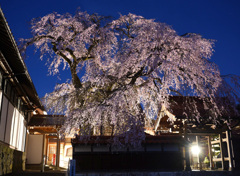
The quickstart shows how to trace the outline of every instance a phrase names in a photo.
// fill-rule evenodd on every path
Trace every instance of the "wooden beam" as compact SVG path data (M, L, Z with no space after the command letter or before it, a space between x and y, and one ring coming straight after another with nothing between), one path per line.
M45 134L43 134L43 141L42 154L42 164L41 162L42 166L42 170L40 171L44 172L45 158L44 154L45 148L45 143L46 145L45 140Z
M230 134L231 134L230 130L227 130L226 133L226 138L227 146L229 161L229 170L232 170L234 168L233 163L233 153L232 148L230 144L231 144L231 138Z
M204 132L200 133L202 132L198 132L194 133L188 133L188 136L206 136L213 135L217 135L220 133L216 132L214 133Z
M185 171L191 171L190 162L189 147L188 138L187 134L188 136L187 131L187 125L185 122L184 127L184 138L186 142L185 143L185 160L186 166L185 167Z
M60 138L58 133L57 140L57 147L56 160L56 167L59 167L60 161Z
M208 138L208 147L209 155L210 167L211 171L213 168L213 161L212 148L211 140L211 136L206 137Z
M220 143L220 140L215 140L217 141L211 141L211 144L216 144ZM222 138L222 142L227 142L227 138Z
M222 157L220 158L213 158L213 161L216 162L222 161ZM224 160L225 161L229 161L229 157L224 157L223 161Z
M203 170L202 169L201 156L199 154L198 152L197 157L197 158L199 166L199 170ZM196 143L199 148L200 144L199 142L201 142L199 140L199 136L196 136Z
M222 134L222 133L219 134L220 144L220 151L221 155L222 169L225 170L226 169L225 166L224 161L225 159L224 158L225 154L223 148Z

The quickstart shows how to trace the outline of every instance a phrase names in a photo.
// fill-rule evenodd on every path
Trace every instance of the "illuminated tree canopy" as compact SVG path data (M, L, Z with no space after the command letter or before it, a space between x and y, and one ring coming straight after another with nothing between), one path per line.
M84 137L90 136L94 127L111 127L115 143L119 142L118 138L124 138L124 143L129 143L136 146L145 138L144 129L145 123L155 117L162 105L168 108L171 103L168 97L175 96L195 97L203 102L205 108L212 111L208 118L217 123L219 118L228 112L230 106L231 112L235 112L236 103L239 99L239 93L221 75L217 65L210 61L213 51L214 40L204 39L200 34L188 33L179 36L171 27L166 24L132 14L123 15L113 20L107 17L85 12L77 11L75 15L52 13L41 18L32 20L32 31L33 37L29 39L22 39L22 47L24 51L29 45L33 45L40 51L42 59L47 59L47 65L51 74L59 73L61 67L69 69L72 77L72 81L57 85L52 93L45 95L46 105L52 113L65 114L67 119L63 128L64 133L77 133ZM195 103L191 101L188 105L192 112L187 111L183 114L187 117L194 115L197 120L201 118ZM239 76L229 76L234 83L239 86ZM79 71L84 71L84 75L79 77ZM224 101L218 101L224 97Z

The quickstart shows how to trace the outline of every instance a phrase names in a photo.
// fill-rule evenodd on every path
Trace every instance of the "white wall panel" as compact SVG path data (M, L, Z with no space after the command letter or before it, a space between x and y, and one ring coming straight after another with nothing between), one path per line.
M42 160L43 141L43 135L30 135L28 136L27 157L27 164L40 164Z
M19 115L17 114L17 110L18 109L14 108L14 115L12 119L11 127L10 138L10 145L13 146L13 142L14 132L15 131L14 128L15 123L16 115Z
M20 114L19 119L18 135L17 140L18 140L17 145L18 146L16 146L18 150L21 150L23 139L23 132L24 118L22 114Z
M17 143L18 129L19 118L19 114L20 114L18 110L15 110L14 122L12 130L13 129L14 130L12 139L12 143L11 141L9 142L13 144L11 145L15 147L16 147Z
M0 141L4 141L5 127L6 123L7 109L8 105L8 101L6 97L4 95L3 97L3 102L2 100L3 105L2 103L1 114L0 129Z
M24 152L25 150L26 134L26 122L24 119L23 130L23 138L22 142L21 151Z
M19 149L19 145L20 139L19 141L20 136L21 132L20 134L21 129L19 128L21 128L20 123L21 125L21 113L17 113L19 114L18 117L18 122L17 126L16 130L17 128L16 142L15 146L18 150Z
M14 117L14 106L10 103L9 102L8 108L7 119L7 123L5 137L5 142L8 144L10 144L11 128L12 128L12 120Z
M20 151L24 151L25 150L26 132L26 122L24 117L21 113L20 114L18 109L13 106L4 95L2 97L2 92L0 89L0 105L1 109L0 114L0 141L2 141L14 147L18 150Z

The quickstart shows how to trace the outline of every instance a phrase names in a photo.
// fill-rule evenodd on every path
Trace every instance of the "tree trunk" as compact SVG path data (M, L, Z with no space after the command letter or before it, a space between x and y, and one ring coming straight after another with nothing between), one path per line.
M71 70L72 82L75 88L81 88L82 86L82 84L77 74L76 68L76 64L75 63L72 67L71 65Z

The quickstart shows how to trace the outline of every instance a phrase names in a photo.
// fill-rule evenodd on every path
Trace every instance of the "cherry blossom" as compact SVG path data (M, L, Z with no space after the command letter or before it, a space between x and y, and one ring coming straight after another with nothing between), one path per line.
M55 74L59 72L61 67L69 69L72 77L72 81L57 85L52 93L45 94L45 104L49 111L56 114L65 114L67 118L65 124L62 128L62 134L79 134L83 140L95 134L97 130L110 129L114 143L128 144L135 146L140 144L145 137L144 128L147 122L154 118L163 105L171 112L171 105L170 96L196 97L190 101L186 99L186 109L183 113L187 118L193 115L200 122L201 117L196 100L201 100L205 108L211 110L208 118L215 122L226 112L226 108L218 101L224 97L228 107L234 108L239 96L238 92L227 94L225 92L233 92L224 82L217 65L210 61L213 52L214 40L203 38L200 34L188 33L179 36L176 31L166 24L132 14L122 15L117 19L113 19L95 14L90 15L86 12L77 11L75 15L53 13L32 21L32 38L22 40L22 47L24 51L29 45L34 45L41 54L41 59L46 59L50 74ZM79 78L79 71L84 71L84 75ZM233 81L239 85L239 77Z

